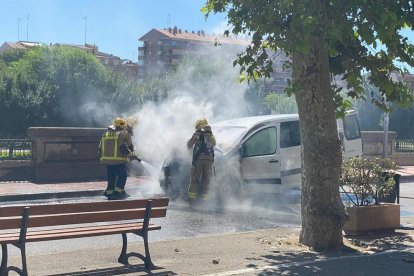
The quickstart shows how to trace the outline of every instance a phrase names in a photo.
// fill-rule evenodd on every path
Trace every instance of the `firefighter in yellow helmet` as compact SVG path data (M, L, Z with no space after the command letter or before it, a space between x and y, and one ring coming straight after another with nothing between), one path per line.
M133 134L133 128L137 126L138 122L136 118L131 116L126 119L127 124L127 128L128 132L132 137Z
M100 142L98 151L100 155L100 163L107 165L107 186L103 194L109 199L125 199L127 196L124 190L127 178L127 164L129 160L134 158L139 160L134 153L131 137L128 133L127 128L127 122L122 118L116 118L102 137Z
M190 203L199 198L206 199L209 197L209 189L212 173L212 168L214 160L214 151L213 149L216 144L215 138L207 121L205 118L201 118L196 121L194 133L187 143L187 147L193 150L193 154L191 174L190 185L189 184L188 196Z
M134 135L134 134L133 130L135 126L136 126L138 122L136 118L131 116L126 119L127 125L127 130L128 134L130 137ZM129 146L130 151L134 152L134 147L131 142L130 148Z

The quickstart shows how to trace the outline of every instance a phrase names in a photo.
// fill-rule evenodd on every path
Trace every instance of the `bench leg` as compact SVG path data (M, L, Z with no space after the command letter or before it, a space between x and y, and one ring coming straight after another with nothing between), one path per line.
M20 249L21 253L22 269L17 268L19 267L12 266L8 266L8 253L7 244L3 244L1 245L2 249L2 258L0 268L0 276L7 276L9 273L9 271L13 271L17 273L21 276L28 276L26 261L26 256L24 243L23 245L14 245Z
M8 275L7 263L8 259L7 244L1 244L2 250L2 257L0 269L0 275Z
M135 252L127 253L127 235L126 233L122 233L122 241L123 243L121 253L118 259L118 262L122 264L127 265L129 264L128 259L132 256L137 257L143 260L145 264L145 269L146 269L150 270L155 268L154 264L152 263L149 251L148 240L148 238L147 233L141 234L141 233L137 235L140 235L144 240L145 252L145 256L139 253Z
M148 232L147 232L142 235L142 236L144 240L145 252L145 268L150 270L155 268L154 264L152 263L149 250L148 241Z
M22 266L22 270L21 274L22 276L26 276L28 275L27 268L26 258L25 245L23 244L20 248L21 252Z
M122 233L122 250L120 255L118 259L118 262L125 265L129 264L128 261L128 257L126 253L127 251L127 237L126 233Z

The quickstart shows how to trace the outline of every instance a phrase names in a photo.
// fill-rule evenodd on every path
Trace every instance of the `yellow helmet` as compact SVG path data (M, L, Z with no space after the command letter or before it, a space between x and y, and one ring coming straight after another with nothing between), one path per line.
M135 127L137 125L138 121L135 117L130 116L130 118L129 116L126 120L128 126L131 127Z
M126 129L127 125L127 122L122 118L118 118L120 117L116 118L113 122L113 124L117 127L122 129Z
M203 128L208 125L208 123L206 119L205 118L201 118L197 120L195 124L195 128L198 130Z

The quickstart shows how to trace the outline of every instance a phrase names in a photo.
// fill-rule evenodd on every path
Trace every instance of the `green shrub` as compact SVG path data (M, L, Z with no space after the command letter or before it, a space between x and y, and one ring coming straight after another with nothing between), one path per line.
M374 204L379 205L379 199L388 196L394 191L395 183L393 176L396 165L392 160L388 159L374 158L354 157L343 162L342 169L342 176L340 180L342 189L348 194L353 194L355 198L355 202L350 196L351 201L357 206L360 206Z

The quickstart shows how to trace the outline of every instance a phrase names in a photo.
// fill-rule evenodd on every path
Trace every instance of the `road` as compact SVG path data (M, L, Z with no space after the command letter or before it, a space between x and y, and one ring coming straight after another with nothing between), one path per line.
M289 195L289 200L274 200L273 196L267 196L267 200L263 198L239 200L234 200L225 207L219 207L214 204L191 207L187 202L179 201L171 201L166 218L153 220L162 226L162 230L151 232L149 236L150 241L178 239L185 239L190 237L207 236L212 236L220 234L252 231L262 229L271 229L283 227L300 227L300 194ZM118 246L121 242L121 236L106 236L102 237L44 242L29 244L27 248L31 255L43 254L53 252L71 252L90 248L102 249L114 246ZM412 183L401 183L401 216L414 216L414 182ZM131 198L144 196L149 191L145 186L138 189L131 189ZM99 198L85 198L76 200L70 199L58 201L86 201L95 200ZM18 251L13 248L10 253L11 256L18 255ZM141 238L131 236L131 239L141 242Z

